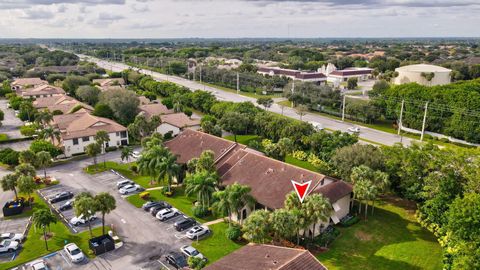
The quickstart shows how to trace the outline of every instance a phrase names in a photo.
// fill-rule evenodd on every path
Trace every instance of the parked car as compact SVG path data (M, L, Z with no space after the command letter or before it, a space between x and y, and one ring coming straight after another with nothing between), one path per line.
M163 201L151 201L147 202L142 205L142 209L144 209L146 211L151 211L149 210L153 207L161 207L161 209L165 208L169 208L173 207L169 204Z
M346 130L350 133L360 133L360 128L358 127L351 127Z
M161 210L156 214L156 218L160 220L161 221L165 221L171 218L179 215L181 213L175 208L166 208Z
M184 255L185 254L188 257L195 257L203 260L207 260L206 259L202 253L201 253L193 247L192 246L184 245L186 246L182 246L180 249Z
M141 153L138 151L133 151L132 153L132 157L136 159L139 159L141 157Z
M187 238L194 240L211 232L207 226L193 226L186 234Z
M30 264L30 269L35 270L48 270L51 268L48 268L47 264L42 260L44 259L40 259L35 261L31 263Z
M163 206L159 205L151 207L149 211L151 214L151 215L155 217L159 211L165 209Z
M90 222L95 220L97 217L93 215L87 219L84 218L83 215L81 215L77 217L73 217L70 221L71 224L75 226L83 225L87 223L88 219Z
M167 256L166 254L166 259L167 263L168 263L177 269L180 269L184 267L188 266L188 264L185 255L181 254L183 253L175 252L170 252Z
M65 253L67 254L69 258L73 263L77 263L82 261L85 259L85 255L84 254L75 243L71 243L66 245L65 244L64 249Z
M61 211L64 211L69 210L73 208L73 201L71 200L69 200L59 207L60 212Z
M0 252L11 252L16 251L19 247L19 243L16 241L8 240L4 240L0 242Z
M130 184L121 188L119 191L120 194L125 195L138 191L141 191L142 189L142 187L140 185L136 184L134 185Z
M51 198L50 198L49 202L51 203L55 203L66 200L71 199L75 196L74 195L72 192L68 191L64 192L62 192L55 195Z
M192 218L186 217L188 216L183 216L180 220L174 223L174 226L177 231L182 231L191 227L197 224L196 220Z
M134 185L135 183L131 180L121 180L123 181L118 181L117 184L117 189L120 189L128 185Z
M16 242L20 243L24 240L24 236L23 234L15 233L4 233L0 235L0 240L5 240L18 241Z

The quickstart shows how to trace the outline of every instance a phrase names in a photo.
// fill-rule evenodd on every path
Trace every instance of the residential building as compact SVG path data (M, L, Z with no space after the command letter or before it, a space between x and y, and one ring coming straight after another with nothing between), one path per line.
M163 135L167 134L167 133L171 132L173 136L177 135L183 130L188 128L189 129L197 130L200 129L200 119L196 118L191 118L183 113L176 113L172 114L168 114L160 115L161 121L161 125L157 128L157 132Z
M265 76L267 75L272 76L283 76L289 78L293 80L297 80L307 82L313 82L319 84L327 82L327 78L324 73L318 72L305 72L296 70L277 68L279 67L258 67L257 73L261 74Z
M95 79L93 80L93 84L95 84L103 91L119 89L123 89L125 85L125 82L123 78L106 78L104 79Z
M397 68L395 71L398 72L398 76L394 80L394 84L416 83L428 86L443 85L451 83L451 70L443 67L433 65L423 64L419 64L415 65L410 65ZM429 76L431 78L429 81Z
M140 105L138 108L141 114L145 115L148 119L155 115L159 115L158 116L166 114L173 114L175 110L169 109L164 105L160 103L150 103L152 104L148 104Z
M65 95L65 91L62 88L46 84L43 84L33 88L26 88L19 90L16 91L17 95L21 96L25 98L37 98L46 97L61 96Z
M290 270L327 270L327 268L307 250L260 244L249 244L231 253L217 261L205 267L204 270Z
M11 84L11 88L12 90L17 92L17 93L25 89L30 88L35 88L38 86L48 84L48 82L39 78L19 78L14 80Z
M90 105L81 102L72 97L64 95L58 95L56 96L44 97L38 98L33 101L33 106L39 110L43 109L47 109L51 112L60 111L64 114L71 113L72 109L77 108L75 107L80 106L90 112L94 110Z
M165 144L177 157L177 161L182 164L186 164L191 159L199 156L204 150L210 150L214 152L215 163L222 185L229 185L237 183L251 187L251 194L258 204L253 208L245 206L240 212L240 217L232 216L233 220L243 220L255 209L266 209L273 210L283 207L286 195L294 190L290 180L301 182L312 181L307 194L319 193L328 199L332 206L330 218L327 222L317 224L315 229L306 227L307 235L320 232L331 223L336 224L349 213L353 188L351 184L317 173L282 162L259 154L243 145L220 138L212 135L189 129L185 129L180 135Z
M365 81L372 78L373 69L369 68L346 68L348 69L340 70L336 70L332 71L328 74L326 75L328 76L327 80L332 83L337 84L348 81L348 79L352 78L356 78L360 81Z
M54 116L52 126L60 131L60 140L58 143L62 148L66 157L85 152L85 147L94 141L94 136L101 130L105 131L109 134L110 140L106 143L105 147L129 145L127 128L109 119L90 115L86 110L82 109L77 112L72 114L60 115Z

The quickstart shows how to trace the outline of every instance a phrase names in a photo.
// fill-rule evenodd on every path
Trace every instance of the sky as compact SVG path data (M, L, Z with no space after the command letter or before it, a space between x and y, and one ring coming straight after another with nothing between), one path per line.
M292 38L357 37L480 37L480 0L0 0L0 38L188 38L192 37L213 38L272 37Z

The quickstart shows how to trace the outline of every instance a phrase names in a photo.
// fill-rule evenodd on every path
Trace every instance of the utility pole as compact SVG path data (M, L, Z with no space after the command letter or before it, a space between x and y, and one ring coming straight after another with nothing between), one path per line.
M292 85L292 90L291 91L293 96L295 89L295 81L293 78ZM292 109L294 107L294 103L292 99L291 105Z
M345 119L345 108L346 100L346 96L344 93L343 97L343 101L342 112L342 123Z
M404 100L402 100L401 107L400 117L398 125L398 135L402 134L401 133L402 124L404 107Z
M199 77L200 75L199 80L200 78L200 83L202 83L202 65L200 65L200 72Z
M425 131L426 123L427 114L428 108L428 104L430 103L426 102L424 115L422 127L421 141L423 141Z
M237 94L239 94L240 88L239 76L239 72L237 72Z

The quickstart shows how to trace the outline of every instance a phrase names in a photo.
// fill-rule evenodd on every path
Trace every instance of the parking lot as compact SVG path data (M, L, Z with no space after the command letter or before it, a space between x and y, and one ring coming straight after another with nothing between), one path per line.
M64 211L60 211L60 207L68 201L70 200L74 200L74 198L54 203L50 203L49 200L57 194L63 192L70 191L75 195L88 190L77 190L59 183L58 185L53 186L40 190L39 192L42 197L44 197L48 204L50 204L60 216L60 217L71 229L75 233L86 231L88 230L88 224L76 226L70 225L70 220L76 216L73 208ZM101 220L97 216L97 219L91 222L92 229L96 227L101 226Z
M3 233L19 233L23 234L28 224L29 217L24 217L26 218L20 218L5 220L4 219L0 220L0 234ZM0 263L7 262L13 259L14 253L0 253ZM21 249L20 248L17 252L17 253L21 251Z

